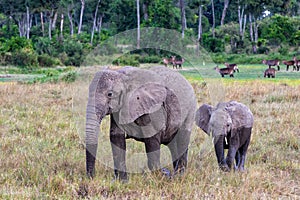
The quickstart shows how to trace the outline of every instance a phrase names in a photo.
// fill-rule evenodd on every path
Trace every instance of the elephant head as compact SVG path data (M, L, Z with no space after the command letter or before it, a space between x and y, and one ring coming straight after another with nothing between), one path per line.
M97 73L91 83L89 89L89 96L86 113L86 162L87 172L89 176L93 176L94 172L95 160L98 142L98 137L99 127L102 120L106 115L111 115L111 130L110 132L111 140L114 135L124 135L124 132L135 139L141 140L152 137L161 130L165 129L168 124L175 126L179 126L180 122L180 105L177 98L169 88L165 86L160 77L154 72L149 70L137 69L126 67L117 71L109 70L104 70ZM125 144L120 142L115 142L120 150L125 150ZM125 171L125 166L119 163L115 168L120 171ZM169 107L166 111L160 108L166 104L174 105ZM172 113L172 117L168 117L168 113ZM168 118L168 122L165 121Z
M196 115L196 125L200 127L206 134L211 134L214 139L214 143L217 159L219 164L223 169L228 170L231 166L232 162L231 157L235 157L237 152L250 138L251 131L253 124L253 116L250 110L244 105L235 101L231 101L224 103L219 103L215 108L209 105L204 104L197 110ZM224 150L226 147L233 151L229 151L226 160L224 160Z

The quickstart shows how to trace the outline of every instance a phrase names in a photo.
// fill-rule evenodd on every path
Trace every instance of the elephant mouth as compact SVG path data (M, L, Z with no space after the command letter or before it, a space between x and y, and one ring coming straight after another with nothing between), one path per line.
M151 121L150 115L149 114L145 114L141 116L134 121L138 126L147 126Z

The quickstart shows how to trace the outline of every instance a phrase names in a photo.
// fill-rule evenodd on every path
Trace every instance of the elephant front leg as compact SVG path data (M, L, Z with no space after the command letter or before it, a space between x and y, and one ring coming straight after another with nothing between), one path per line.
M224 171L230 171L230 170L224 158L224 138L225 136L223 135L219 135L221 136L218 136L214 138L215 142L214 147L215 147L215 151L218 163L220 168Z
M110 135L110 139L112 150L114 165L114 171L115 179L119 179L123 181L127 181L128 180L127 176L126 167L126 148L125 135L123 131L116 125L111 115L111 122Z
M161 168L160 163L160 134L157 134L149 138L146 138L144 139L145 147L147 155L148 162L148 166L151 171L157 170Z

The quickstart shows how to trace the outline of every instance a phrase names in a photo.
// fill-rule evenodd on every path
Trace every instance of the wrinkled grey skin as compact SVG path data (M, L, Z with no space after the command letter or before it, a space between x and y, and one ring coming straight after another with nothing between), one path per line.
M86 164L88 176L93 177L95 172L95 159L97 150L99 126L102 120L106 115L110 115L110 140L112 148L115 179L127 180L126 164L125 160L126 144L125 139L132 138L139 141L144 142L148 160L148 166L150 170L156 170L161 169L160 162L160 144L168 145L172 157L174 172L183 172L187 164L187 154L191 131L194 120L196 107L196 102L194 92L192 87L183 76L176 72L164 67L154 67L148 70L130 67L125 67L116 71L108 70L104 70L97 73L91 83L89 89L89 98L87 107L86 122Z
M249 109L249 108L242 104L235 101L229 101L231 102L219 103L214 109L211 105L204 104L197 110L195 119L196 125L200 127L205 133L209 134L211 133L214 139L214 144L217 160L219 165L222 170L226 171L230 171L233 165L235 159L236 162L234 166L236 170L244 171L244 167L247 150L250 142L251 134L253 123L253 115ZM228 149L228 153L226 158L224 158L224 149Z

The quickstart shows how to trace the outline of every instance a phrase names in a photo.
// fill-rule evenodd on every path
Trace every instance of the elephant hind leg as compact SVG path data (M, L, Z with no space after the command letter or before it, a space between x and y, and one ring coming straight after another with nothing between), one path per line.
M174 170L174 174L178 173L183 174L187 166L188 154L188 147L190 140L190 136L191 132L188 130L178 130L177 134L176 135L173 139L168 145L169 148L172 156L173 166Z
M241 159L240 157L240 162L238 166L238 170L243 172L245 169L244 170L244 165L245 163L247 150L250 142L251 137L251 133L252 129L251 131L252 128L246 128L244 129L244 133L247 137L247 138L244 144L239 148L240 155Z

